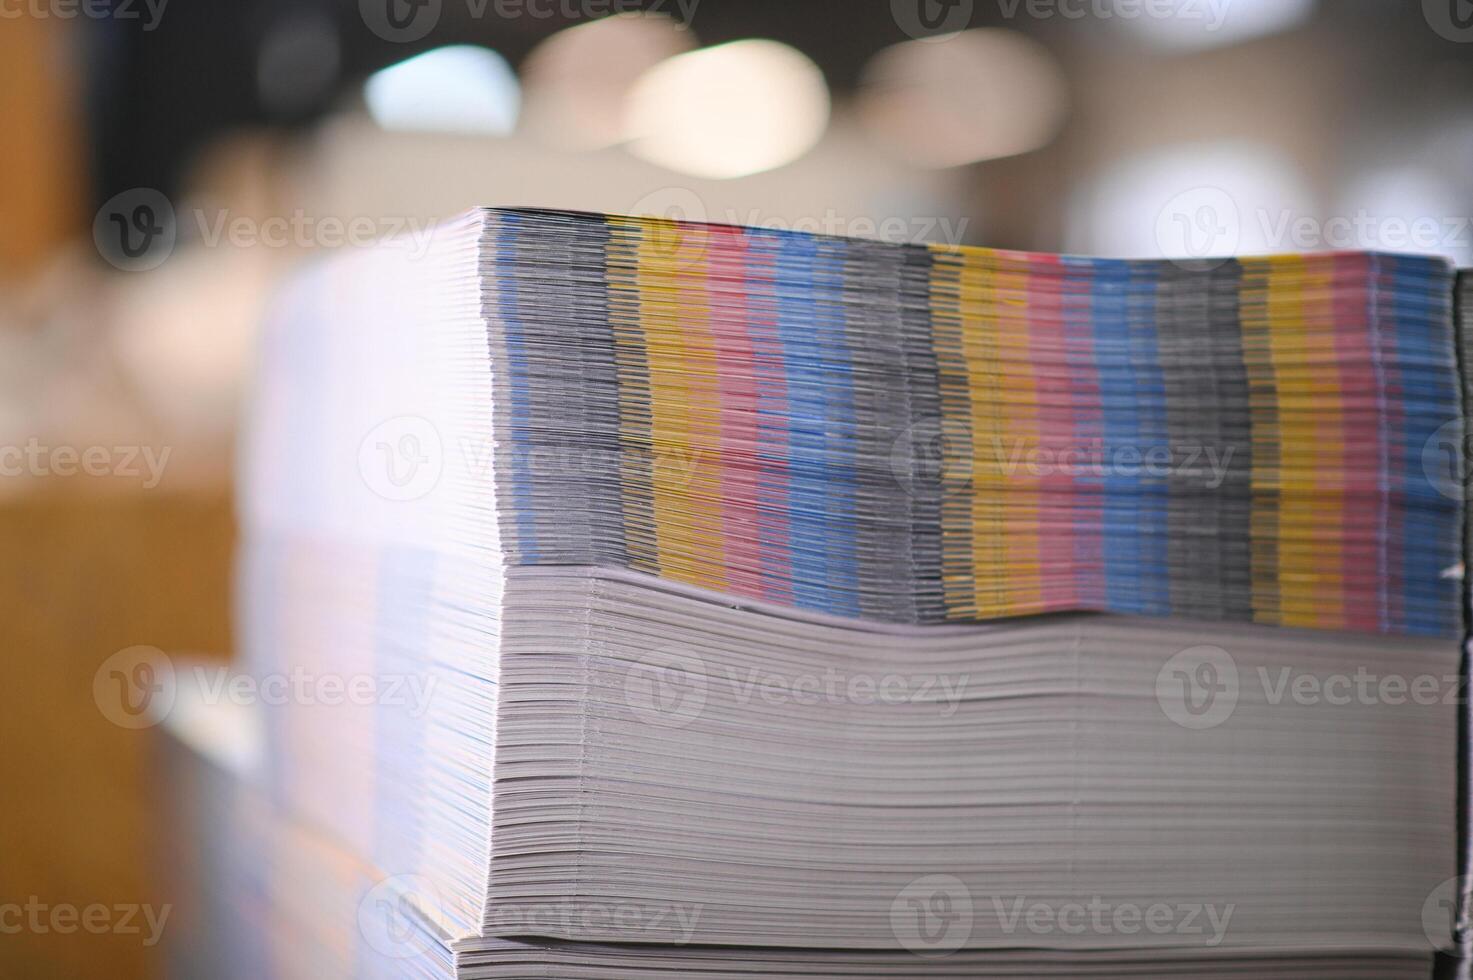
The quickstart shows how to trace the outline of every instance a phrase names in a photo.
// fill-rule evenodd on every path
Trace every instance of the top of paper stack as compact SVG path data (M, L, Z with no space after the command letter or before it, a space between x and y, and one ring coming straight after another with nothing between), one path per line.
M440 233L472 253L492 368L479 397L490 399L499 548L508 564L617 566L736 596L819 613L901 623L963 622L1067 610L1094 610L1360 631L1452 635L1460 629L1458 567L1462 526L1461 396L1452 319L1452 271L1443 260L1359 252L1190 262L1109 260L967 248L900 245L769 230L551 211L482 210L444 227Z

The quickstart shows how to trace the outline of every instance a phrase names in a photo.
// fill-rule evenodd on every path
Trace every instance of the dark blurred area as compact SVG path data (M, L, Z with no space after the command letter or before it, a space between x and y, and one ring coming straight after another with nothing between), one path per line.
M35 926L27 906L166 904L151 732L110 721L93 694L98 669L115 652L139 643L222 661L230 656L231 460L239 401L249 390L254 327L277 285L303 260L409 233L473 205L530 205L663 215L911 241L1128 256L1186 256L1363 248L1435 254L1473 266L1473 9L1463 0L818 0L0 0L0 564L8 677L0 703L6 754L0 816L0 977L152 976L162 972L160 946L131 931Z

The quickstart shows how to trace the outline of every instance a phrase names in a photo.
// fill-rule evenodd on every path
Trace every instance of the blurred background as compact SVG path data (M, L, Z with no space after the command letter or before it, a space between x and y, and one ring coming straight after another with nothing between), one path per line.
M253 329L276 284L300 262L395 235L423 235L430 222L474 205L536 205L691 218L882 238L1138 257L1364 248L1438 254L1473 265L1473 6L1460 0L233 0L0 0L0 593L6 676L0 687L0 977L156 976L160 949L143 930L73 928L27 910L164 901L151 733L109 720L93 693L105 660L135 644L221 661L230 657L231 454L238 403L250 384Z

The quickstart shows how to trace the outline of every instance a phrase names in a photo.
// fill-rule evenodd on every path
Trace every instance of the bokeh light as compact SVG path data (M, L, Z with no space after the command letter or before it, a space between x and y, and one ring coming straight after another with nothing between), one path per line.
M1063 75L1051 55L1040 44L1010 30L983 29L963 32L942 41L909 41L880 51L865 69L860 116L877 142L911 162L930 167L947 167L1027 152L1048 143L1064 120L1068 101Z
M664 60L689 50L695 45L694 33L668 17L655 14L623 14L591 21L558 32L536 47L522 65L523 105L520 124L523 131L548 144L576 150L597 149L617 144L625 138L621 117L629 92L641 75Z
M520 100L520 87L510 66L498 53L474 45L456 45L431 50L377 72L364 84L364 97L371 116L382 128L394 130L496 135L509 134L515 126Z
M774 41L750 39L720 45L672 57L644 73L631 91L624 122L632 153L646 160L691 175L714 178L731 178L773 169L798 159L818 142L826 129L830 105L828 88L819 67L796 49Z

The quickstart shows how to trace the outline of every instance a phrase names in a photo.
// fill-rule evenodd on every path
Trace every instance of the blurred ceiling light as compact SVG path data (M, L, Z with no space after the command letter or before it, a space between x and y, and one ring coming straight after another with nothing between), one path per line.
M629 94L624 122L632 153L652 163L700 177L731 178L773 169L800 158L820 140L827 126L830 104L827 86L819 68L798 50L778 42L752 39L727 43L671 57L642 74Z
M1202 49L1223 46L1288 30L1307 20L1313 11L1316 0L1156 0L1142 11L1137 9L1133 16L1117 15L1118 21L1161 47L1184 50ZM1114 0L1118 4L1130 0Z
M364 95L370 115L383 128L393 130L505 135L514 129L520 98L519 85L513 72L503 57L485 48L469 45L456 45L431 50L372 74L364 85Z
M522 68L524 95L522 125L530 134L549 143L573 149L597 149L617 144L625 138L620 117L630 90L641 75L660 62L694 48L694 34L666 15L627 13L587 22L555 33L531 52Z
M926 167L947 167L1027 152L1048 143L1058 132L1068 107L1064 77L1051 55L1039 44L1016 32L997 28L964 31L943 41L909 41L882 50L870 61L863 74L860 107L861 121L879 142L912 162Z

